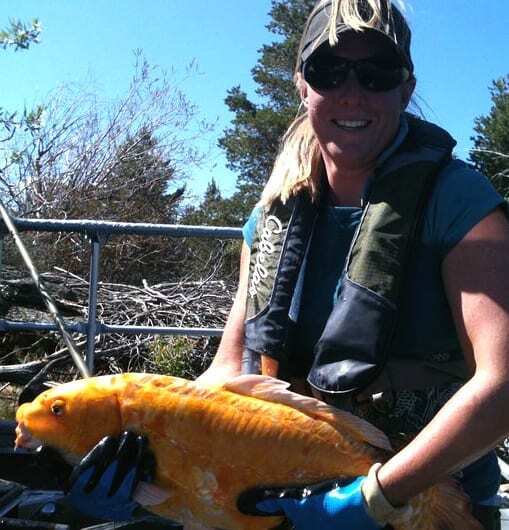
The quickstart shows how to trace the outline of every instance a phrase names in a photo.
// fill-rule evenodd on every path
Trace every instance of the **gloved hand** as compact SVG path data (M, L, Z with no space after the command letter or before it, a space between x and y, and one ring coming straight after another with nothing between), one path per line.
M128 431L117 437L105 437L92 449L74 469L69 480L68 493L66 499L72 506L82 513L94 518L115 521L128 520L132 518L134 510L139 506L132 498L133 493L140 481L152 481L156 464L153 455L149 450L147 438Z
M361 487L366 477L359 477L349 483L341 485L337 482L330 481L303 488L287 488L257 489L246 492L239 498L239 510L252 515L285 515L292 523L295 530L307 530L311 528L318 528L322 530L336 530L341 527L350 530L378 530L383 528L367 513ZM251 508L254 504L255 510Z

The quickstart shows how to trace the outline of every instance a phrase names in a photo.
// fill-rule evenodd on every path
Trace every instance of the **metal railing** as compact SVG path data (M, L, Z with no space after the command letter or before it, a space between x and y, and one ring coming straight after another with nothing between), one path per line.
M88 316L87 321L65 323L68 331L85 334L87 338L85 360L91 374L94 370L94 357L96 337L102 334L117 333L129 334L207 336L218 336L222 334L222 328L199 328L152 326L112 325L97 321L97 291L99 279L101 247L109 236L120 235L162 236L183 238L188 237L219 239L242 239L242 228L199 226L173 225L142 223L127 223L104 221L78 220L28 219L15 218L11 219L19 232L24 231L78 233L85 235L90 240L91 248L89 279ZM0 331L54 331L58 329L56 324L44 322L17 322L0 319ZM3 238L8 232L3 222L0 220L0 268L2 264L2 248Z

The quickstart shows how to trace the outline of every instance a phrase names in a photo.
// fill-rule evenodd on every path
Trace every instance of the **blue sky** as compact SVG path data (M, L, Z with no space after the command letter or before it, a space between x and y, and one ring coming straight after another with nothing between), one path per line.
M37 16L43 24L41 43L26 52L0 52L0 64L3 78L0 106L15 110L43 101L45 95L63 83L85 80L92 77L107 100L125 91L133 71L134 58L133 50L141 49L149 62L168 70L174 69L183 74L190 61L196 61L199 73L188 78L183 87L190 100L199 107L201 118L217 122L216 132L203 142L213 146L232 117L224 104L227 89L239 84L253 98L255 87L249 73L259 57L258 49L277 38L266 30L271 0L2 0L0 26L6 26L10 18L30 19ZM490 105L488 87L493 79L509 73L509 13L506 0L412 0L407 14L414 34L413 55L418 81L417 89L426 117L449 130L458 141L457 155L467 159L474 118L489 111ZM226 196L235 190L235 175L226 169L224 155L219 148L213 147L202 168L191 168L191 188L200 195L213 176Z

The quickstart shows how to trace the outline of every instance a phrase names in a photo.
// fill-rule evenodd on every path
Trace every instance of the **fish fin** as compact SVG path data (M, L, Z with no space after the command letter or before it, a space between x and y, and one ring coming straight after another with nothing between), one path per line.
M242 375L228 381L223 385L223 389L240 394L276 403L284 404L296 409L313 418L324 421L334 426L339 426L343 429L348 429L355 437L375 447L392 452L392 447L386 435L381 431L366 421L354 415L327 404L317 399L299 394L288 390L289 383L272 377L259 375Z
M167 500L171 496L170 492L159 487L153 484L141 481L138 485L133 495L133 500L137 502L143 506L152 506L160 504Z
M183 523L183 530L217 530L213 528L208 526L207 526L202 523L197 519L193 517L188 517Z
M399 522L397 521L391 522L395 529L408 528L457 529L466 530L483 530L483 526L479 522L472 514L470 500L456 481L449 479L435 485L412 499L410 503L414 509L408 520Z
M199 523L188 523L183 526L183 530L215 530L215 529L211 527L205 526Z

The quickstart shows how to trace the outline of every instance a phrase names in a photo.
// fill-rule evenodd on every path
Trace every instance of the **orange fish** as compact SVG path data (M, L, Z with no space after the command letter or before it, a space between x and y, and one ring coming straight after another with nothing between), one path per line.
M204 387L198 383L167 376L132 373L91 378L64 384L44 392L31 403L22 405L17 412L17 447L35 447L43 443L57 449L71 463L77 462L105 435L117 435L127 429L146 435L157 462L156 475L153 485L140 484L134 498L151 511L195 529L216 528L227 530L266 530L276 527L284 521L280 516L261 517L242 514L237 507L237 501L242 491L259 486L307 485L328 479L355 477L366 474L373 463L386 460L392 452L389 442L383 433L365 421L313 399L289 391L287 383L265 376L240 376L220 387ZM412 501L413 510L410 518L393 525L395 530L479 530L480 526L470 515L466 498L452 483L443 483L427 490Z

